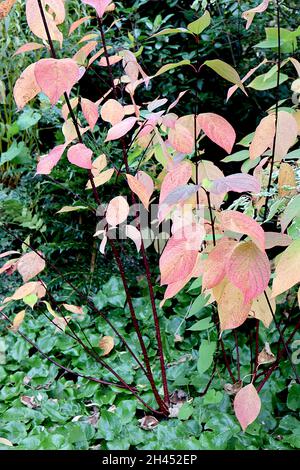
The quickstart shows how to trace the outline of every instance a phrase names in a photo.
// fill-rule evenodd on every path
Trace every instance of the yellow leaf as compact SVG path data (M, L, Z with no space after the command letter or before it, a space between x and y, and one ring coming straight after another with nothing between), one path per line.
M259 320L261 320L265 327L268 328L273 320L272 314L265 296L263 292L258 298L254 299L251 308L250 315ZM271 299L271 291L268 286L265 291L269 299L273 312L275 312L276 308L276 304L275 299Z
M23 310L16 314L16 315L13 321L13 325L10 328L11 331L16 332L18 331L24 319L26 311L24 310Z

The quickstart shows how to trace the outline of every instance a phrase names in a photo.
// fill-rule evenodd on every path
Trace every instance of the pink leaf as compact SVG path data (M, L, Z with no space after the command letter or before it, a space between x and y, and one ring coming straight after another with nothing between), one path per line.
M242 242L233 249L225 267L227 277L244 295L244 303L246 304L261 294L268 286L271 274L269 261L267 255L256 246L251 240L247 242Z
M50 151L48 155L41 157L40 161L38 163L36 173L39 174L50 174L52 169L54 168L60 159L67 145L63 144L58 146L57 146Z
M57 25L63 23L65 18L65 9L64 0L48 0L42 2L45 17L50 35L52 39L59 41L61 48L63 41L63 35L59 29L58 29ZM37 0L26 0L26 16L28 25L30 29L35 35L41 39L48 40L48 37L45 29ZM50 8L54 14L52 14L44 8L46 3Z
M23 45L17 49L13 56L27 52L40 49L46 47L42 44L37 43L33 42L31 42Z
M120 224L125 221L128 216L129 212L129 206L125 198L121 196L120 196L113 198L108 205L106 213L106 219L109 225L113 226L114 227Z
M20 257L17 263L17 269L19 273L22 277L24 282L28 281L37 275L42 271L43 271L46 265L44 259L35 252L32 251L27 253Z
M230 231L245 234L252 238L258 247L264 252L265 246L265 237L264 232L262 228L257 222L247 215L237 211L228 210L223 212L219 214L219 218L221 223L222 228L225 232L226 230Z
M109 61L108 59L109 65L113 65L121 61L122 59L123 58L117 55L112 55L114 56L109 56ZM104 67L108 66L106 57L102 57L99 62L99 65Z
M139 198L143 204L148 211L148 208L151 196L154 190L154 184L151 177L144 172L140 170L135 177L128 174L126 175L129 187Z
M205 235L205 232L202 226L198 226L194 224L176 231L168 242L161 256L159 264L161 275L161 285L166 284L171 284L183 280L192 273L197 259L200 247Z
M75 21L75 22L71 24L68 35L70 36L78 27L86 21L92 18L91 16L85 16L87 17L79 18L81 19Z
M132 225L126 225L125 229L126 231L126 236L132 240L135 244L138 252L140 251L141 245L142 240L140 231L135 227Z
M122 137L128 133L133 127L135 124L137 120L137 118L133 117L129 117L118 123L111 128L108 132L105 142L111 141L112 140L116 140Z
M92 130L93 130L97 122L99 114L98 111L98 106L93 102L85 98L81 98L81 105L83 114L91 129Z
M172 147L179 152L186 154L192 153L194 149L194 136L191 131L191 130L186 127L182 125L179 118L175 123L174 129L170 128L168 135L168 140Z
M216 114L212 113L206 113L198 115L197 119L197 123L207 136L208 138L221 147L228 153L231 153L236 137L235 131L228 121L222 117Z
M209 191L215 194L221 194L229 192L227 191L232 191L240 193L245 192L260 193L261 185L257 179L253 176L248 174L242 173L233 174L219 179L214 180L213 184Z
M244 432L248 426L257 418L260 412L261 406L261 401L257 392L253 384L252 383L240 389L240 391L236 394L234 401L234 410L237 418Z
M38 85L41 89L41 91L47 95L51 103L52 104L56 104L65 91L69 95L70 92L75 83L79 80L80 74L80 69L74 60L70 59L51 59L42 59L35 64L34 74Z
M101 18L102 18L104 14L106 9L112 1L113 0L82 0L82 2L91 6L96 9L97 15Z
M83 144L82 143L78 143L78 144L71 146L68 151L67 155L69 162L81 168L87 169L91 169L92 168L92 164L91 159L93 152L89 149Z
M292 238L288 235L280 233L274 232L265 232L265 241L266 249L270 249L276 246L289 246L292 242Z
M185 162L180 164L166 174L161 187L160 198L159 203L161 204L165 199L169 193L170 193L179 186L183 186L183 185L187 184L192 175L192 167L189 163Z
M242 14L242 18L243 18L248 21L247 22L246 25L246 29L250 29L249 28L251 25L256 13L261 13L265 11L268 8L270 0L263 0L261 4L260 4L256 7L246 11Z
M121 122L125 114L124 107L117 101L113 99L110 99L102 106L101 111L101 116L103 120L112 124L113 126Z
M274 137L275 131L275 115L268 115L260 121L259 125L256 129L254 136L249 148L250 159L255 159L263 154L268 148L272 148L273 144Z
M33 63L24 70L19 78L16 82L13 90L14 98L18 108L21 109L42 90L37 83L34 72L36 63Z

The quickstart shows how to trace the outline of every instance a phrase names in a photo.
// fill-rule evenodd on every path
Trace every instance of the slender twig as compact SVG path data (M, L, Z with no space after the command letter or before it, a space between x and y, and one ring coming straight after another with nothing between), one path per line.
M236 383L236 380L232 372L225 349L224 344L222 339L220 339L220 343L224 359L226 367L233 382L234 383Z
M146 375L147 373L143 365L131 348L123 336L119 332L110 320L104 314L104 313L97 309L93 302L88 298L68 279L64 275L60 269L55 265L49 261L38 251L30 244L20 238L3 225L0 227L14 238L29 248L33 251L42 259L47 263L50 268L58 273L61 277L82 300L96 313L101 316L112 329L115 334L121 341L143 371Z
M267 193L264 209L264 213L263 220L266 220L267 216L268 209L268 205L270 197L269 193L271 188L273 171L274 167L275 157L275 153L277 140L279 105L280 92L279 94L280 86L280 78L281 56L281 42L280 19L280 9L279 0L276 0L276 5L277 15L276 13L277 21L277 31L278 35L277 50L277 78L276 91L275 120L275 129L272 148L272 153L271 157L270 170L269 178L267 188Z
M207 195L208 207L210 216L212 232L213 241L213 245L216 246L216 242L215 227L214 218L213 216L211 203L209 191L206 191L205 189L206 197Z
M280 337L280 340L285 350L290 363L296 378L297 383L300 384L300 379L297 372L296 368L294 364L287 344L284 338L281 330L279 325L278 324L271 304L267 294L264 290L264 295L268 305L270 311L274 321L275 325Z

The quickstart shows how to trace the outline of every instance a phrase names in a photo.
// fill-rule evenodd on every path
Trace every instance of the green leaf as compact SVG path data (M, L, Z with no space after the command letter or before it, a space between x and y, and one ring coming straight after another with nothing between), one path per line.
M210 25L211 21L211 17L209 12L208 11L204 11L206 12L199 18L187 26L188 30L194 34L199 35Z
M296 411L300 409L300 385L298 384L293 384L290 388L288 393L287 404L288 408L294 411ZM300 440L300 435L299 438Z
M167 28L159 32L152 35L151 37L156 37L166 35L171 35L179 33L189 33L189 31L185 28Z
M217 343L213 341L211 343L207 340L202 340L199 350L199 358L197 363L197 367L199 374L202 374L209 369L210 366L212 365L214 353L215 353Z
M178 415L178 419L184 421L190 418L192 415L194 411L194 408L188 403L184 403L180 409Z
M222 400L224 396L225 395L221 392L214 389L210 389L206 394L204 397L204 403L205 405L214 404L219 404Z
M25 144L24 142L19 142L13 141L12 145L11 145L7 151L1 154L0 162L0 166L7 162L15 160L18 157L22 155L22 157L27 156L28 154L28 149Z
M214 325L211 321L211 317L207 317L203 319L198 321L189 328L188 329L188 330L195 331L201 331L206 330Z
M258 76L246 87L252 88L256 90L262 91L271 89L276 88L277 84L277 75L272 75L272 76L265 80L265 75L267 74L263 74ZM279 83L280 85L289 79L288 75L281 73L280 74L280 78Z
M154 76L155 77L156 77L170 70L172 70L178 67L186 65L190 65L190 60L186 60L188 59L175 63L170 63L163 66L158 70Z
M200 289L200 288L202 284L202 277L198 277L200 278L195 279L192 283L188 290L188 292L196 289Z
M199 312L204 308L208 301L210 297L209 295L201 294L195 299L195 300L192 305L191 308L188 313L187 318L188 318L198 313Z
M226 157L221 161L225 162L229 162L236 161L234 162L243 161L249 158L249 151L247 150L242 150Z
M223 61L218 59L213 59L215 60L209 60L204 62L204 65L206 65L213 70L219 75L226 80L236 85L247 95L246 91L243 84L242 83L238 73L236 71L232 66Z

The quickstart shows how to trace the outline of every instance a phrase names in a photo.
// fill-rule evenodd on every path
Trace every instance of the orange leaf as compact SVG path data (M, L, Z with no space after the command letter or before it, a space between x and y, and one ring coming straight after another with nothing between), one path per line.
M269 260L265 253L258 248L251 240L247 242L242 242L234 248L226 264L226 274L229 280L238 288L243 292L245 305L246 304L262 293L267 288L271 273Z
M223 332L224 330L237 328L245 322L248 316L250 309L250 303L245 304L242 292L226 278L224 278L221 283L213 288L213 294L217 302L219 319L220 319L220 331Z

